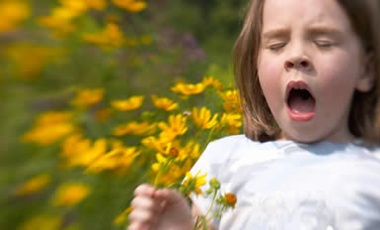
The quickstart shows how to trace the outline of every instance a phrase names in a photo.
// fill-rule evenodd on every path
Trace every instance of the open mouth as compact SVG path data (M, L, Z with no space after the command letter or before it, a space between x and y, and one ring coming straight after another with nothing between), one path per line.
M314 112L315 108L315 100L311 93L306 89L298 88L291 88L291 89L288 94L287 102L288 106L293 113L309 113Z

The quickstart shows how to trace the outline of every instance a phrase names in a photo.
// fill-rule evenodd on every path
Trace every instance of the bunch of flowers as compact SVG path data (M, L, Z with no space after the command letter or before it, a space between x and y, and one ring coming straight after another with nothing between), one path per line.
M198 216L195 222L194 229L197 230L207 230L209 225L213 219L221 219L223 213L229 209L234 208L237 201L235 194L231 193L227 193L221 194L220 189L221 185L217 178L212 178L209 182L209 190L208 188L203 196L211 196L212 200L211 204L207 211L204 215Z
M177 189L186 196L193 194L211 196L215 202L208 213L197 222L197 228L206 227L205 222L212 217L220 217L225 210L234 206L236 198L232 193L220 194L220 185L216 178L210 181L210 189L202 192L201 187L207 183L205 174L199 173L191 176L188 172L209 142L224 135L239 133L242 125L239 101L236 90L231 87L225 87L213 77L204 77L201 82L193 84L182 82L172 85L170 96L147 95L149 96L136 95L117 99L109 98L105 89L80 89L73 96L69 107L65 110L44 112L36 120L35 124L23 137L23 142L33 142L41 146L46 146L56 143L60 145L60 163L67 171L76 168L82 168L83 172L95 174L110 173L136 179L135 174L139 174L138 183L149 182L158 187L168 187ZM130 208L126 208L114 221L124 224ZM26 185L19 189L19 194L38 189ZM65 200L54 200L55 204L70 203L69 198ZM35 184L44 184L48 180L44 177ZM85 198L87 191L79 198Z

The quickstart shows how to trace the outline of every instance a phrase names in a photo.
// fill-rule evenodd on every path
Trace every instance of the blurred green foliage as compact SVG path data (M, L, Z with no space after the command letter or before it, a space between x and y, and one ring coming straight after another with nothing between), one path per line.
M120 99L138 95L171 95L170 86L180 81L193 82L201 82L204 76L213 76L226 85L233 85L230 65L233 42L236 37L241 24L241 17L246 1L240 0L164 0L148 1L146 8L139 10L119 6L115 3L121 1L106 1L107 7L103 9L91 8L82 9L79 2L94 3L103 1L69 0L54 1L48 0L20 0L14 1L0 0L0 11L9 25L0 24L0 162L0 229L29 229L24 223L40 213L45 213L40 219L34 219L34 226L39 225L41 229L124 229L125 226L113 224L115 217L128 206L134 186L147 178L138 177L133 180L127 177L107 173L94 175L83 173L83 169L62 170L59 144L43 146L24 143L20 140L31 127L36 117L41 113L51 110L64 110L70 108L74 96L79 89L88 88L106 88L105 99ZM72 179L77 179L96 188L86 200L73 207L50 207L51 196L61 184ZM29 179L44 172L51 173L50 185L39 192L24 196L18 196L14 193ZM41 18L54 15L62 6L79 9L75 16L61 11L63 17L72 17L69 25L61 25L41 23ZM103 127L88 123L85 130L95 138ZM146 169L136 168L131 174L144 176ZM206 101L201 95L192 105L200 105ZM57 227L56 216L63 216L63 222ZM111 32L104 32L109 24L114 24L118 27L109 27ZM74 26L73 32L62 31L71 28L58 26ZM211 97L206 100L211 104L216 98ZM118 29L124 34L118 38ZM87 39L83 38L90 34L95 35ZM115 44L118 39L123 41L119 44ZM99 40L103 35L105 40Z

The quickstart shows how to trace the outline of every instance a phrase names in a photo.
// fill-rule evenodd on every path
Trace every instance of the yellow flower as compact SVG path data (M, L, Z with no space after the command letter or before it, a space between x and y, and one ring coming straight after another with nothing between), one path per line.
M181 159L188 158L189 161L189 158L195 161L196 160L198 159L201 154L200 146L199 143L196 143L192 141L189 141L184 148L183 147L181 152L180 150L180 157Z
M173 139L171 135L170 138L165 137L167 136L161 135L160 134L159 138L152 136L142 139L141 143L145 146L149 148L157 151L162 153L165 152L167 144L168 145Z
M199 94L205 91L206 85L202 83L192 84L178 83L172 87L171 90L175 93L181 94L186 96Z
M160 169L161 168L166 165L167 165L166 163L168 159L168 158L163 155L159 153L157 153L156 156L156 160L157 162L153 164L152 165L151 167L153 171L157 173Z
M36 143L40 145L48 145L53 143L62 138L75 131L75 127L71 120L73 114L66 112L48 112L39 116L36 121L33 128L29 131L22 137L22 141L27 142L32 142Z
M158 97L155 95L151 96L153 103L156 108L165 110L166 111L171 111L177 108L178 108L178 103L176 103L172 100L168 98L162 97Z
M76 158L78 154L80 154L86 151L90 148L92 142L88 139L84 139L82 135L82 134L77 133L73 133L73 134L69 136L63 141L62 146L62 154L61 152L62 157L69 159L74 158Z
M173 135L174 137L176 136L185 134L188 129L187 125L186 124L187 118L181 114L177 114L179 115L170 115L168 119L168 123L163 122L159 122L158 125L159 128L165 133L167 133Z
M211 114L210 110L205 107L203 107L200 109L196 107L194 107L193 110L193 119L195 124L202 129L210 129L214 127L217 123L218 114L216 114L211 117Z
M185 147L181 146L179 141L177 140L173 140L175 141L167 142L166 145L162 144L159 148L155 148L158 152L164 154L162 155L167 156L173 158L174 158L179 161L187 160L188 161L195 161L200 155L200 145L191 141L188 142Z
M130 12L135 13L139 12L145 9L146 7L146 3L145 1L137 0L112 0L113 3L117 6L126 10Z
M221 90L222 88L222 83L218 80L216 79L212 76L207 76L209 77L204 77L202 81L202 83L206 85L207 86L211 86L217 89L217 90Z
M69 166L82 166L87 167L104 154L106 153L107 147L107 141L103 138L98 138L92 145L90 140L86 139L82 139L81 135L76 134L71 136L64 141L63 146L63 150L62 155Z
M16 29L19 24L30 16L30 6L24 1L1 1L0 4L0 14L2 18L2 20L0 20L0 32L8 32L13 30Z
M183 135L178 133L171 131L173 130L166 130L159 133L159 139L164 142L165 141L167 143L171 142L176 139L176 137L181 135ZM187 127L186 129L185 133L187 131Z
M73 19L77 18L80 14L79 12L66 7L64 7L60 6L62 7L53 8L53 9L50 16L46 16L52 20L56 20L56 25L65 24L72 22Z
M49 111L44 113L43 113L37 118L36 123L37 125L42 126L48 126L53 125L56 123L64 123L71 120L73 115L71 112L50 111Z
M79 108L87 108L91 106L100 102L103 98L104 93L104 89L98 88L94 88L96 89L86 89L80 90L72 101L72 104L75 106Z
M56 191L52 199L52 204L55 206L72 206L78 203L88 196L90 189L89 187L83 184L79 183L67 183L62 185L56 190Z
M18 44L11 45L7 47L6 52L7 57L12 61L12 65L14 65L14 68L12 68L12 74L25 80L30 80L40 76L43 69L47 64L62 57L64 53L62 49L45 47L37 45L30 43L16 43ZM33 54L33 58L30 58L30 54Z
M150 124L147 122L137 123L139 122L131 122L124 125L117 126L114 130L113 133L115 136L122 136L127 134L138 135L143 135L150 134L155 130L156 124Z
M60 2L64 9L65 8L71 10L73 12L74 12L79 15L79 14L83 14L88 8L87 5L86 0L60 0Z
M156 150L160 153L164 154L165 158L167 156L172 158L176 158L178 157L180 152L180 148L181 148L178 141L174 141L172 142L168 142L164 145L160 146L162 148L157 148Z
M200 175L200 172L197 172L197 174L193 176L190 172L187 172L186 175L185 179L182 184L182 185L185 189L185 195L188 196L190 192L195 192L197 195L202 193L201 188L202 186L206 184L206 180L207 174L204 174Z
M57 7L52 9L52 11L49 16L39 17L38 21L40 25L53 29L58 37L60 37L72 32L75 30L75 19L87 12L88 9L91 8L97 10L101 10L105 9L106 5L105 0L60 0L60 5Z
M188 172L192 166L192 163L188 162L189 161L182 162L178 162L169 157L165 157L164 155L160 154L156 154L156 160L158 161L151 165L152 170L156 173L155 183L154 184L159 187L163 186L168 187L169 187L180 182L184 176L186 172Z
M43 146L51 144L57 141L63 137L71 133L75 130L75 127L70 123L58 123L60 124L55 124L51 126L37 126L33 129L25 134L21 139L25 142L33 142L35 143Z
M223 100L223 107L225 111L231 113L231 112L240 113L242 112L242 110L239 97L237 90L229 90L220 94Z
M177 148L173 147L169 147L171 148L167 148L167 155L173 158L177 158L178 157L180 152Z
M221 119L220 124L222 127L226 127L227 131L231 134L238 134L242 125L242 115L240 114L223 113Z
M107 4L106 0L85 0L86 3L89 8L92 8L96 10L104 10L106 8Z
M95 33L88 33L83 35L83 40L89 43L93 44L98 45L104 48L117 47L119 47L123 45L124 41L124 36L120 28L117 24L109 22L106 26L102 31Z
M126 111L135 110L139 108L140 108L143 102L144 96L134 96L124 100L116 100L111 102L112 107L117 110L120 111Z
M139 152L136 147L118 147L113 149L109 152L105 154L104 154L92 163L89 166L86 171L97 173L106 170L113 170L120 169L124 171L128 169L133 162L136 157L140 154L140 150Z
M58 37L60 37L74 31L75 30L75 26L73 21L82 14L83 14L86 9L86 5L82 5L81 1L72 0L69 2L65 2L63 6L62 5L53 9L50 15L42 17L38 19L39 24L48 28L53 29Z
M21 230L37 230L35 229L42 230L53 230L60 229L62 224L62 220L60 216L57 216L44 214L32 218L23 223L18 229Z
M16 194L17 195L22 196L26 195L33 194L40 191L46 187L49 183L51 179L51 176L47 174L40 174L30 179L23 184L18 187L15 192Z

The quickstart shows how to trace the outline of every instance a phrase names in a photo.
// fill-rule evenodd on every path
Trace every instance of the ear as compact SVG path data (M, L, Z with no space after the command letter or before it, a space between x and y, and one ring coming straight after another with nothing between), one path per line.
M372 52L367 54L366 54L364 58L363 67L360 75L357 81L356 85L356 89L361 92L368 92L373 88L375 80L375 73L376 73L375 69L374 56Z

